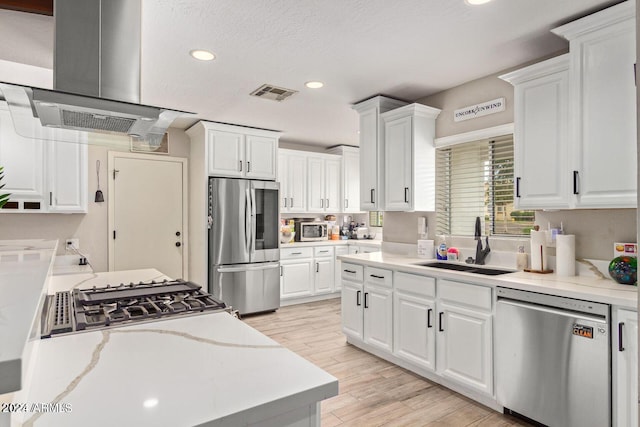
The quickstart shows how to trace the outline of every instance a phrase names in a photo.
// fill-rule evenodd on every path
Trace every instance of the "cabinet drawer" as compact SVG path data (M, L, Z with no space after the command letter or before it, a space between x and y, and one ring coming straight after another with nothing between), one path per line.
M283 260L287 259L308 258L313 258L313 247L302 247L300 248L286 248L280 250L280 259Z
M394 275L394 286L396 290L404 291L419 295L425 296L436 297L435 281L434 278L399 272L395 272Z
M363 266L359 265L342 262L341 271L341 278L352 281L361 282L363 281Z
M318 247L314 247L314 256L317 257L334 256L334 248L332 247L325 246L322 246Z
M491 311L492 303L492 292L491 288L478 285L459 282L442 279L438 279L438 298L472 307L475 307Z
M381 269L372 267L366 267L364 272L365 274L365 281L368 283L391 288L392 286L392 270Z

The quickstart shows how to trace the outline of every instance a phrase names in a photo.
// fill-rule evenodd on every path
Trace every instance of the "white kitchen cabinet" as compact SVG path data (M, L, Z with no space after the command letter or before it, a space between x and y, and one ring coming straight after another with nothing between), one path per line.
M5 211L53 213L87 213L87 147L84 134L79 134L76 142L57 142L54 129L45 129L42 140L26 138L16 134L10 114L5 105L0 107L0 165L4 167L4 187L2 192L10 193L10 203L5 207Z
M569 40L569 67L571 127L570 137L572 204L580 208L635 208L637 204L637 167L635 73L635 2L627 1L552 30L556 34Z
M401 272L394 273L393 319L394 355L426 370L435 371L436 367L435 351L436 329L435 279Z
M313 291L313 260L309 258L304 259L281 261L281 298L283 299L307 296L311 295Z
M418 104L411 104L388 112L381 115L384 123L385 141L384 159L386 172L384 181L385 201L385 211L435 211L435 121L441 110Z
M351 255L355 254L359 254L360 252L360 247L355 245L349 245L348 252Z
M370 267L364 267L364 274L362 266L346 263L342 263L342 320L343 332L350 337L387 352L391 353L393 344L392 315L393 311L392 284L392 271Z
M491 307L492 301L491 288L447 280L439 279L437 283L437 304L438 316L437 323L438 327L437 340L437 369L438 373L467 387L489 395L493 395L493 355L492 320Z
M339 246L335 247L335 258L334 270L335 274L334 287L334 291L341 291L341 283L342 283L341 279L342 261L338 257L342 255L347 255L349 252L349 248L345 245L343 246Z
M307 212L307 158L304 152L293 150L279 150L278 180L280 184L281 203L280 208L281 212L286 213Z
M342 159L341 166L341 188L342 194L340 206L340 212L350 213L355 212L360 212L360 156L358 147L343 146L339 146L328 150L328 153L340 155Z
M618 308L614 313L615 319L613 332L615 336L612 349L614 370L613 375L613 413L614 421L613 425L623 427L638 427L638 323L637 312Z
M225 124L200 121L187 131L194 142L199 144L206 143L207 172L209 176L232 177L269 180L275 180L277 171L277 153L279 132L270 131Z
M308 184L308 191L307 210L311 212L335 212L340 210L340 205L341 193L340 189L341 177L341 165L339 156L331 155L312 155L307 158Z
M88 190L87 186L88 150L86 143L82 143L80 135L78 143L62 142L49 142L46 158L47 184L49 203L47 208L49 212L62 213L86 213L88 209Z
M315 267L314 282L314 294L330 293L334 291L335 285L334 287L335 274L334 270L335 266L334 253L334 247L320 246L318 247L314 247L314 263Z
M380 96L376 96L354 105L353 108L360 114L359 121L360 185L360 210L368 211L382 210L385 206L384 184L385 170L385 164L384 160L385 150L384 125L379 115L407 104L406 102Z
M500 78L514 85L514 107L515 115L514 154L515 204L517 209L569 208L570 204L569 133L569 55L565 54L501 76Z

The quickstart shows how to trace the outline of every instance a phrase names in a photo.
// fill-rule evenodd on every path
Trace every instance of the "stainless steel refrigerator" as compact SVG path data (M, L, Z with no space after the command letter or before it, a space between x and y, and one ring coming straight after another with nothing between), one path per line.
M275 182L222 178L209 178L209 292L243 314L277 310L280 306L279 245L279 183Z

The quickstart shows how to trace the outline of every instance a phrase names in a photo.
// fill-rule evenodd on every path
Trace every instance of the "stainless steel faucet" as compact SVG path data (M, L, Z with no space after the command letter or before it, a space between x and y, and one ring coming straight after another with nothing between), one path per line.
M476 217L474 238L477 240L476 254L474 263L478 265L484 265L487 256L491 250L489 244L489 239L486 235L486 244L484 248L483 247L481 237L481 228L480 217Z

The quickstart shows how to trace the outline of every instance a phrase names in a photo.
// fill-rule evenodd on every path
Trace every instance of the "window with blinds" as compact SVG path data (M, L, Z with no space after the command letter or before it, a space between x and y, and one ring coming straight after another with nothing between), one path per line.
M520 236L529 234L534 222L534 212L514 210L514 164L513 135L506 135L501 137L438 148L436 158L436 192L437 228L438 234L466 236L473 236L476 217L480 217L484 235Z

